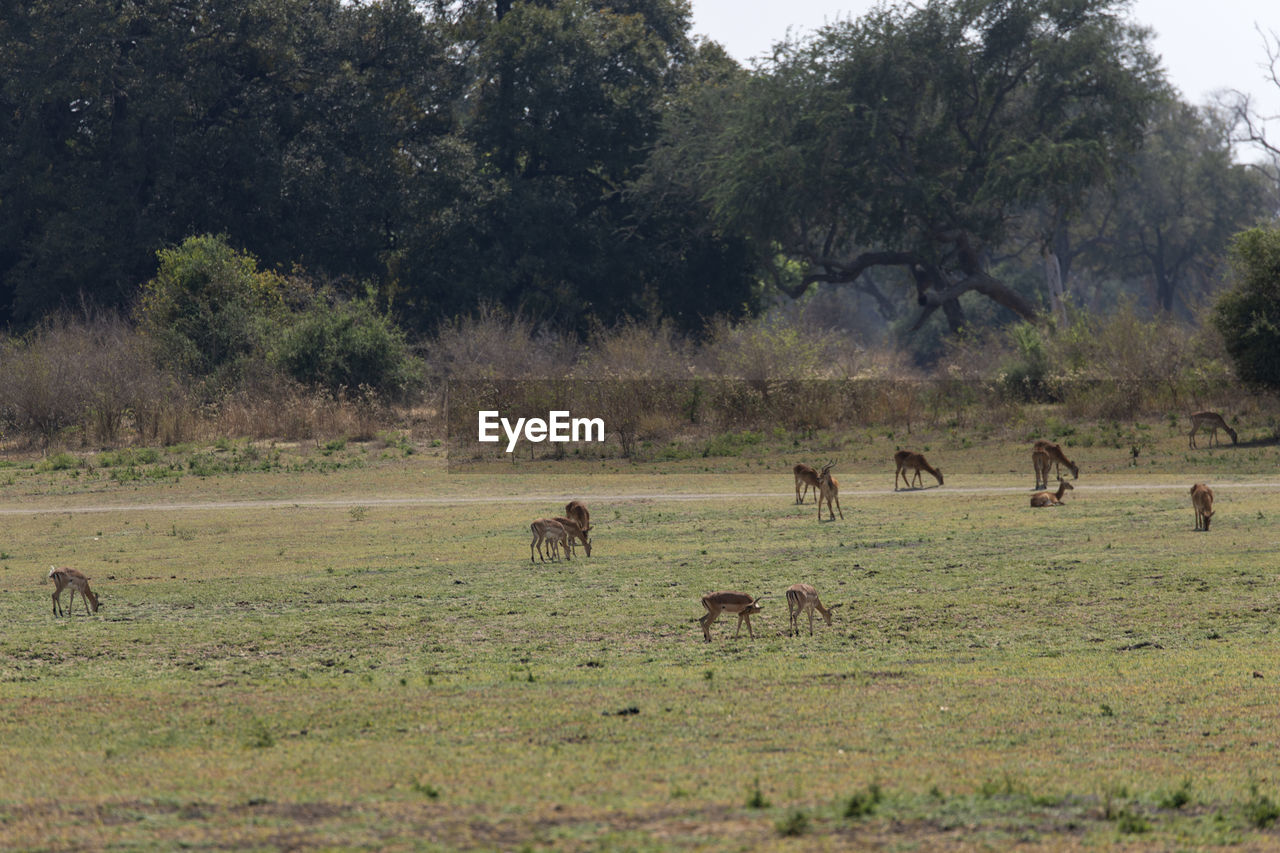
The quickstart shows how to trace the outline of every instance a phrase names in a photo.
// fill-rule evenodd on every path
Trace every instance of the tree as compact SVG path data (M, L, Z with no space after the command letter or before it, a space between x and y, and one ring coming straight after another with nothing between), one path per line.
M1096 269L1105 264L1112 273L1150 281L1155 303L1161 311L1172 312L1179 298L1189 312L1188 299L1198 284L1202 291L1217 279L1220 264L1231 236L1254 222L1265 213L1266 188L1257 172L1235 162L1228 132L1216 124L1212 115L1176 100L1162 105L1146 135L1145 142L1107 195L1106 234L1096 245L1091 260Z
M808 39L780 44L772 60L737 85L723 87L711 103L717 121L709 133L705 117L674 124L664 142L673 178L695 183L723 227L748 234L759 245L777 245L782 258L803 261L807 272L794 286L777 276L778 289L797 297L813 282L853 285L873 266L896 266L911 272L921 310L914 329L941 307L954 331L965 323L957 297L974 290L1025 319L1036 316L1037 304L989 273L989 259L1036 205L1047 203L1068 213L1086 188L1104 179L1119 158L1139 144L1147 111L1160 80L1155 60L1145 48L1146 32L1121 20L1113 0L931 0L919 6L878 9L860 19L826 26Z
M1235 233L1257 221L1267 210L1267 185L1261 173L1236 161L1228 122L1219 111L1189 106L1169 92L1155 103L1142 147L1117 164L1113 179L1089 189L1069 220L1047 205L1025 225L1021 240L1034 252L1047 247L1059 262L1064 286L1078 294L1077 305L1087 306L1105 295L1118 297L1126 290L1151 310L1180 313L1187 318L1220 281L1229 240ZM1085 285L1092 285L1093 297L1084 297Z
M180 246L158 252L159 268L157 275L144 286L137 311L140 330L154 341L159 356L168 366L193 377L213 380L215 387L235 381L244 362L251 357L261 355L286 314L287 282L277 274L260 271L255 257L232 249L225 237L208 235L186 239Z
M1258 227L1239 233L1232 242L1230 259L1238 280L1235 287L1221 295L1215 306L1212 318L1235 365L1237 374L1247 384L1276 391L1280 390L1280 227Z
M290 319L272 347L271 359L287 374L301 382L335 392L368 388L393 397L403 397L420 376L420 365L412 355L404 334L385 313L378 312L370 299L333 302L330 298L316 300L305 310Z
M0 17L0 322L30 323L53 308L79 299L125 306L155 269L155 251L198 233L223 233L271 266L287 267L296 260L335 276L380 279L394 292L401 248L420 229L457 215L471 193L458 180L476 168L453 116L467 81L443 31L406 0L349 4L334 0L276 0L90 3L45 0L27 4L6 3Z
M451 221L451 229L406 247L406 267L425 274L406 274L402 305L424 324L489 302L583 332L595 321L611 323L626 317L673 316L684 328L697 328L707 316L752 303L749 257L744 243L698 227L705 223L686 205L635 189L657 135L661 114L678 76L694 55L687 35L688 7L675 0L632 0L608 3L579 0L477 4L460 18L458 43L466 46L472 85L463 122L466 141L477 153L481 186L476 206Z

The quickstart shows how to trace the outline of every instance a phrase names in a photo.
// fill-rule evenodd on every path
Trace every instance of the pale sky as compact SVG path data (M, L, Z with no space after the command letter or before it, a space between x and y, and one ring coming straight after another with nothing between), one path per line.
M1215 89L1232 88L1247 92L1270 114L1280 114L1280 89L1263 78L1266 56L1263 39L1256 27L1280 34L1280 5L1273 0L1137 0L1130 5L1130 17L1156 31L1152 47L1160 55L1169 80L1180 90L1185 101L1198 105L1206 103ZM772 45L785 37L790 27L793 35L804 35L828 22L858 16L877 5L873 0L782 0L778 2L748 0L692 0L693 32L720 42L730 54L743 63L768 54Z

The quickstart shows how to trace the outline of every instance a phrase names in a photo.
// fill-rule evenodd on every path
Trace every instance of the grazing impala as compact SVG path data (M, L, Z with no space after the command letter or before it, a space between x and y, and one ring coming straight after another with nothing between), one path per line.
M1048 473L1051 462L1050 456L1046 451L1036 448L1032 455L1035 472L1035 489L1047 489L1048 485Z
M818 520L821 521L822 513L822 504L825 499L831 520L834 521L835 515L832 509L832 502L834 499L835 509L839 511L841 520L843 516L838 497L839 487L838 481L829 472L834 465L834 461L824 466L819 474L818 513Z
M1070 483L1059 477L1059 486L1056 492L1052 493L1045 491L1039 492L1031 496L1030 503L1030 507L1046 507L1063 505L1063 497L1066 491L1074 488Z
M1190 494L1196 516L1196 530L1208 531L1211 519L1214 513L1213 506L1213 491L1203 483L1197 483L1191 487Z
M560 524L564 528L569 549L573 549L576 540L580 541L584 549L587 557L591 557L591 544L585 532L576 520L566 517L555 517L553 520Z
M816 589L809 584L797 583L788 588L786 592L792 636L799 636L798 619L801 612L808 611L810 634L813 635L814 610L819 611L829 627L832 623L832 611L842 605L838 604L826 609L821 603Z
M54 583L55 589L52 594L53 606L53 612L55 616L64 614L60 604L60 593L69 586L71 590L69 602L65 615L71 616L76 592L80 593L85 604L87 616L91 607L93 612L97 612L99 604L96 594L91 591L88 584L89 578L78 570L71 568L56 568L51 566L50 571L47 578Z
M1215 412L1207 411L1195 412L1190 416L1192 425L1189 435L1189 447L1196 448L1195 437L1197 431L1204 429L1210 432L1210 447L1216 443L1216 436L1219 429L1224 429L1231 438L1233 444L1237 443L1238 436L1236 431L1229 426L1221 415Z
M739 618L735 638L739 635L742 622L746 622L751 638L754 639L749 615L760 612L759 599L744 593L732 591L723 591L703 596L702 603L707 613L698 620L702 627L706 641L711 642L709 629L722 612L732 614L736 613Z
M533 558L534 548L536 544L539 557L543 562L547 561L543 554L542 546L546 543L554 561L558 557L559 547L563 543L566 559L570 559L568 536L566 529L554 519L545 518L534 521L530 526L533 536L531 543L531 563L535 562Z
M795 478L796 504L801 504L811 487L816 497L819 493L819 471L803 463L797 463L793 469Z
M1067 458L1059 444L1040 439L1036 441L1033 448L1033 463L1036 463L1036 451L1047 454L1049 461L1044 466L1044 485L1047 489L1048 481L1048 464L1053 464L1055 468L1055 475L1061 480L1061 471L1060 466L1064 465L1071 470L1073 479L1078 479L1078 468L1076 464ZM1037 485L1041 482L1038 476Z
M906 450L898 450L893 457L897 468L895 475L895 491L898 490L898 477L902 476L903 488L910 488L906 472L908 468L914 469L914 480L919 488L923 488L921 473L922 469L935 477L939 486L943 485L943 475L941 471L931 466L922 454Z
M577 500L572 500L565 506L565 515L575 521L581 529L584 534L589 534L591 529L590 520L590 514L585 504Z

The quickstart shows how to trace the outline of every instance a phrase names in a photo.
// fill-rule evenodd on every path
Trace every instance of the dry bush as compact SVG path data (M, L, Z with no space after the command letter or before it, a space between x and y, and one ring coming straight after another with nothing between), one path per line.
M173 394L173 379L157 369L148 342L117 314L101 314L83 318L55 315L22 338L5 340L0 346L0 360L7 380L0 392L0 403L14 427L47 445L58 434L74 426L81 429L82 441L91 438L104 446L117 443L127 423L147 424L150 411Z
M664 321L655 325L645 325L634 322L625 323L610 329L598 329L590 338L573 369L574 376L595 380L647 378L679 379L692 377L694 371L694 349L686 339L678 333L670 322Z
M1187 403L1185 382L1196 366L1190 348L1185 345L1192 332L1187 326L1166 318L1142 320L1130 303L1104 318L1098 317L1078 320L1072 327L1053 339L1052 344L1066 369L1055 370L1055 379L1069 415L1117 420L1131 419L1141 414L1180 409Z
M215 411L213 421L217 434L239 438L274 439L289 441L317 440L328 437L341 437L366 442L396 424L395 412L380 399L372 389L365 388L352 392L342 391L338 393L312 389L287 379L279 378L270 386L261 384L228 397Z
M496 308L482 308L476 316L457 319L444 325L427 347L428 372L441 380L526 379L565 376L571 371L576 353L576 345L569 337L536 328L532 322Z
M7 339L0 346L0 368L6 380L0 384L0 402L14 430L40 440L45 448L60 431L73 425L78 425L87 408L90 390L85 363L78 346L82 341L62 324L50 324L21 339Z

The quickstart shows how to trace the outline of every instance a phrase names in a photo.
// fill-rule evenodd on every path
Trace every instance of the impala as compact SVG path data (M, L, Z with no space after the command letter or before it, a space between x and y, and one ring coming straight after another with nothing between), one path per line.
M793 469L795 478L796 504L801 504L811 487L816 497L819 493L819 472L814 468L803 463L797 463Z
M1050 461L1044 465L1045 476L1044 483L1046 488L1048 484L1047 477L1048 464L1053 464L1055 468L1055 475L1061 478L1060 466L1064 465L1071 470L1073 479L1078 479L1078 468L1076 464L1066 457L1060 445L1042 439L1035 442L1033 450L1033 463L1035 459L1035 452L1040 451L1048 455Z
M1035 472L1035 489L1048 488L1048 473L1051 462L1050 456L1046 451L1036 448L1032 455Z
M578 522L571 518L565 517L555 517L553 520L559 523L564 529L566 533L566 540L570 549L574 548L575 540L579 540L584 548L587 557L591 557L591 544L585 532Z
M1032 495L1030 501L1030 507L1046 507L1063 505L1063 496L1067 490L1073 490L1074 486L1060 477L1058 477L1059 487L1055 493L1051 493L1047 491L1043 491Z
M824 499L827 505L830 520L834 521L835 515L832 509L832 502L834 499L835 509L839 511L841 520L843 516L838 497L839 485L837 480L829 472L834 465L834 461L824 466L819 473L818 520L821 521L822 505Z
M738 637L743 621L747 624L750 637L754 639L749 615L760 612L759 599L744 593L732 591L722 591L703 596L702 603L707 612L698 620L704 633L704 637L707 642L711 641L709 629L722 612L739 615L738 624L734 637Z
M936 479L939 486L943 485L943 475L941 471L931 466L922 454L906 450L898 450L893 457L896 465L895 482L895 491L898 491L898 476L902 477L904 488L910 488L906 472L908 468L914 469L914 480L919 488L923 488L921 474L922 470L929 472Z
M577 500L572 500L565 506L565 515L575 521L581 529L583 534L589 533L591 529L590 520L590 514L585 504Z
M96 594L91 591L88 584L89 578L78 570L71 568L56 568L51 566L50 571L47 578L54 583L55 588L52 594L53 606L53 612L55 616L64 614L60 604L60 593L69 586L71 590L69 603L64 615L71 615L76 592L80 593L85 604L87 616L91 607L93 612L97 612L99 604Z
M1196 516L1196 530L1208 531L1211 519L1214 513L1213 506L1213 491L1203 483L1197 483L1189 489Z
M532 522L530 526L533 536L531 543L531 563L535 562L533 558L535 544L541 561L546 562L542 549L544 542L548 544L548 550L552 556L553 560L558 557L559 546L563 543L566 559L570 559L568 536L566 529L554 519L544 518Z
M814 612L815 608L825 620L829 627L832 623L832 611L842 605L836 604L829 608L824 607L821 603L816 589L809 584L797 583L788 588L786 592L791 630L791 635L798 636L798 619L801 612L808 611L810 635L813 635Z
M1192 425L1189 435L1189 446L1195 449L1195 434L1201 429L1209 430L1210 436L1210 447L1216 443L1216 436L1219 429L1225 430L1232 440L1233 445L1237 443L1238 436L1236 431L1229 426L1221 415L1215 412L1207 411L1195 412L1190 416Z

